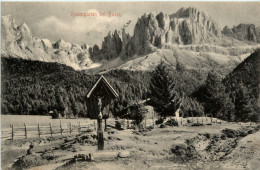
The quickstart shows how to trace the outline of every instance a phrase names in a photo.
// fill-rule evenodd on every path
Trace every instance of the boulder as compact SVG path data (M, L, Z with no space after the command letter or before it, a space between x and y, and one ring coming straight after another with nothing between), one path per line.
M130 156L130 152L128 151L121 151L120 153L119 151L118 157L121 158L126 158Z

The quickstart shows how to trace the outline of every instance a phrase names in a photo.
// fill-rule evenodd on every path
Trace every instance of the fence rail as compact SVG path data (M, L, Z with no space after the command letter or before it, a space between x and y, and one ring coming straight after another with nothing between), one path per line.
M38 126L29 126L24 123L24 127L15 127L15 125L14 124L10 124L10 128L8 129L2 129L1 132L1 138L4 139L12 139L10 140L25 138L25 139L38 136L39 138L44 137L58 135L63 135L74 134L84 132L88 130L89 129L96 130L96 123L95 119L85 123L78 122L78 124L73 124L70 122L66 123L68 124L63 124L61 120L58 125L53 125L49 122L49 126L43 125L45 126L41 126L38 122Z

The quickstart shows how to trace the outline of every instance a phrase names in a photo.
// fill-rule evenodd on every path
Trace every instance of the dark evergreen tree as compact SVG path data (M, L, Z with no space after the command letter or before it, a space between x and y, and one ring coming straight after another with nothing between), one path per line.
M165 62L161 61L153 73L150 82L150 95L151 103L157 112L163 117L170 116L168 115L173 115L174 111L174 107L173 100L175 95L174 92L174 81L172 76L170 75L168 66Z
M234 120L234 106L228 93L226 93L224 84L222 82L221 75L214 71L210 71L206 80L205 84L202 89L202 95L200 96L200 100L204 103L205 111L208 115L209 116L211 116L231 121Z
M138 125L145 119L145 115L148 111L144 106L144 104L136 103L133 105L132 104L132 109L137 111L132 114L130 112L130 110L126 112L130 113L130 115L127 115L131 117L130 118L134 120L136 125Z
M250 97L249 89L246 88L243 83L239 83L238 88L236 95L235 103L236 115L239 121L248 121L256 117L257 116L253 116L256 114L255 111L253 102L252 97ZM255 121L257 120L253 120L251 121Z
M180 112L180 116L185 117L202 116L204 116L204 108L202 104L198 102L194 99L190 97L185 97L187 96L183 97L182 97L181 101Z

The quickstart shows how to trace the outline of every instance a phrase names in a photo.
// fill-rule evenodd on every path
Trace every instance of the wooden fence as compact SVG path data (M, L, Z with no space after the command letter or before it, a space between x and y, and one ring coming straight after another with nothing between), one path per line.
M74 134L84 132L88 130L89 129L96 130L97 128L96 122L97 121L93 120L89 122L78 122L78 124L71 124L73 123L69 122L66 124L62 124L62 120L58 125L52 125L50 122L49 126L41 126L38 122L38 126L29 126L24 123L24 127L15 127L15 125L11 124L10 125L10 129L7 129L3 130L2 128L2 140L5 139L12 139L12 140L16 139L25 138L25 139L38 136L39 138L57 135L63 135Z
M61 119L60 122L61 123L53 125L51 122L48 126L39 124L39 122L37 126L28 126L25 122L23 127L17 127L13 124L10 124L10 128L1 130L2 134L2 136L1 134L2 140L11 139L11 140L18 139L24 139L36 137L48 137L58 135L62 135L77 134L85 132L91 129L92 130L97 130L97 120L93 119L91 120L85 121L72 124L71 122L70 122L63 124ZM122 129L125 129L130 128L132 120L128 120L120 119L117 120L113 119L107 119L107 123L108 127L116 127L117 121L121 125ZM103 119L103 129L105 129L105 124Z
M217 123L225 123L227 122L216 118L210 117L189 117L185 118L179 117L178 118L174 117L172 118L175 119L178 123L180 125L184 125L197 123L202 124Z

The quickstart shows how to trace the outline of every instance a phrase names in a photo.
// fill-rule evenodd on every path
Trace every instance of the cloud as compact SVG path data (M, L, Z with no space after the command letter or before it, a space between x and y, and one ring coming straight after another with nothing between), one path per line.
M96 9L92 9L88 11L87 10L86 14L95 13L98 15L96 16L71 16L73 19L69 21L64 19L58 18L55 16L49 16L39 21L37 25L37 32L41 34L41 36L48 36L45 38L51 37L54 41L60 38L65 39L63 40L71 41L79 43L80 42L86 42L87 35L92 33L90 32L100 33L100 36L103 36L107 34L109 30L113 30L122 25L120 22L120 17L99 16L99 11L95 10ZM92 40L94 42L89 42L88 44L97 43ZM102 39L97 40L102 42Z

